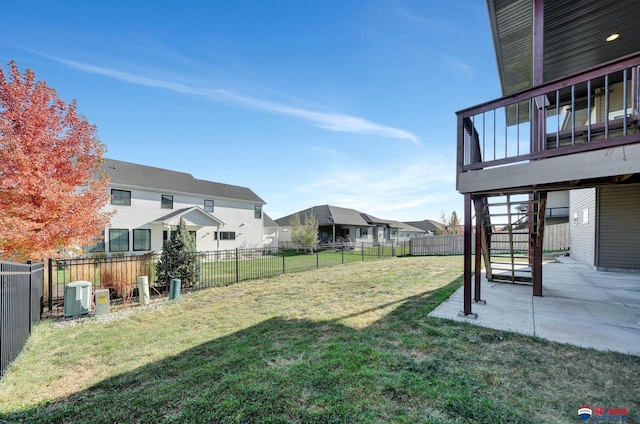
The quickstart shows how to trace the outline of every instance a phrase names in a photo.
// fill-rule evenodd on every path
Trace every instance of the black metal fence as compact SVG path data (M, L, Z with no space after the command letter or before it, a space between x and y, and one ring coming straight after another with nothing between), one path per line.
M42 314L43 301L44 263L20 263L0 261L0 375L4 374L7 367L21 352L31 332L33 325L39 322Z
M183 290L195 290L231 284L246 280L274 276L279 274L303 271L353 262L374 260L409 254L409 245L390 243L340 243L310 247L298 245L279 247L198 252L186 255L176 259L160 253L132 256L61 259L49 259L48 272L47 296L49 312L53 315L61 315L64 305L64 285L73 281L88 281L92 283L92 290L108 288L113 302L138 301L137 276L148 276L151 297L164 296L168 289L171 278L181 278Z

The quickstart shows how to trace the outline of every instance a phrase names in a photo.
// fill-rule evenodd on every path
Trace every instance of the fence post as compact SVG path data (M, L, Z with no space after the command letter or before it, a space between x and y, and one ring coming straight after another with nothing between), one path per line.
M363 262L364 260L364 242L361 242L361 256Z
M286 250L283 245L282 254L282 273L284 274L286 272L285 269L285 256Z
M52 310L53 294L52 292L53 288L53 276L52 272L53 264L53 259L49 257L48 262L48 309L51 314Z
M319 249L316 248L316 269L319 269Z
M341 256L342 264L344 264L344 244L343 242L341 249Z
M238 248L235 249L236 269L236 283L239 282L239 252Z
M32 262L33 261L29 260L25 263L30 266L29 267L29 305L28 303L29 307L28 306L29 312L29 334L31 334L32 328L32 314L33 310L32 305L32 300L33 268Z

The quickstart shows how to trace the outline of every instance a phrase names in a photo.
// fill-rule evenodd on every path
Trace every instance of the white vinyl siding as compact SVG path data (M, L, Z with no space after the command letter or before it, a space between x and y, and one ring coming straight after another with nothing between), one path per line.
M111 228L127 229L132 233L133 229L147 228L151 230L151 251L161 251L163 247L163 231L168 230L160 223L155 221L175 211L195 206L204 209L205 199L214 200L215 210L212 214L215 218L224 223L224 227L210 226L210 221L197 214L190 215L193 221L186 224L191 232L197 230L197 250L202 251L212 251L222 249L247 248L254 248L263 247L263 219L255 219L255 202L230 199L213 199L209 197L149 190L143 190L131 188L131 206L121 206L109 204L105 207L105 211L118 211L111 218ZM235 232L235 240L226 240L222 242L215 239L214 233L221 230ZM162 209L160 200L162 194L173 196L173 209ZM126 190L127 186L117 186L112 188Z

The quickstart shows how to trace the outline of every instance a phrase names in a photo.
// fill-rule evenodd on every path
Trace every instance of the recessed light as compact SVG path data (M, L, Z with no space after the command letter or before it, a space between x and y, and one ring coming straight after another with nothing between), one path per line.
M606 38L607 43L615 40L619 38L620 34L618 33L614 33L610 35Z

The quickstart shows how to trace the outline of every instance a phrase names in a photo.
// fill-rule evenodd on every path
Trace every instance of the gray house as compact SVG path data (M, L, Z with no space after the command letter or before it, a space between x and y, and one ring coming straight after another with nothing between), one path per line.
M313 216L317 219L319 226L318 238L321 243L328 242L342 242L348 238L354 242L386 242L393 241L397 238L399 222L380 219L353 209L327 205L312 207L281 218L275 221L281 228L280 242L292 241L289 230L291 218L297 214L303 223L306 216Z
M416 227L423 230L426 235L434 235L445 230L445 226L443 223L433 220L426 219L422 221L416 221L404 222L412 227Z

